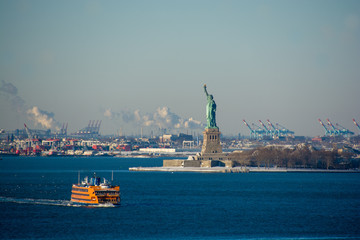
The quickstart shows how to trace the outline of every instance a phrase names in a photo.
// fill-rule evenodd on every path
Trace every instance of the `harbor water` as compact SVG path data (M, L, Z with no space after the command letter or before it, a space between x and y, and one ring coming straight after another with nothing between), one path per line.
M0 239L189 239L360 239L360 173L207 173L153 172L129 172L129 167L162 166L162 158L65 157L2 157L0 164ZM96 207L81 207L70 204L71 187L73 183L77 183L79 170L82 177L89 176L95 172L99 176L111 179L113 171L114 183L120 185L121 195L121 205L117 207L108 206Z

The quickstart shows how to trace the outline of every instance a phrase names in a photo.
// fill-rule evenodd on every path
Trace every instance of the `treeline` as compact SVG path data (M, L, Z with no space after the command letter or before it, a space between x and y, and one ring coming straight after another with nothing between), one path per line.
M306 168L329 169L350 169L359 168L359 158L355 158L357 154L353 151L334 148L331 150L316 150L309 145L301 145L293 149L276 147L274 146L260 147L253 150L240 152L234 152L229 155L229 157L237 162L241 166L275 167L273 166L289 168Z

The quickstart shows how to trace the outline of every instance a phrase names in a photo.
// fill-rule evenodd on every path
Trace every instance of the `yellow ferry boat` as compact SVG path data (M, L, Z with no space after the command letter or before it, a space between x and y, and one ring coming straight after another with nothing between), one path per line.
M94 172L94 177L90 178L86 177L84 179L81 183L75 184L74 183L72 187L71 202L79 204L92 205L107 204L111 204L116 205L120 204L120 186L112 186L110 182L104 178L102 183L100 177L97 177Z

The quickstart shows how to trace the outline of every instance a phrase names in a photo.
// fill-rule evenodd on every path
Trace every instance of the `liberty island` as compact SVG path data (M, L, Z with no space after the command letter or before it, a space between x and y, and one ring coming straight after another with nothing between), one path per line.
M231 168L235 166L235 164L232 160L228 158L228 153L223 153L220 139L221 133L216 123L216 111L217 107L213 95L208 93L206 83L204 86L204 91L206 95L207 100L206 109L206 115L207 125L203 133L203 143L202 147L201 152L193 156L189 156L187 160L163 160L163 168L170 167L185 167L199 168L199 170L203 168L222 167L226 167Z
M203 142L201 152L196 154L195 156L189 156L187 160L177 159L179 160L163 160L163 168L130 168L129 171L170 171L174 170L187 171L201 171L212 172L224 172L224 167L228 168L233 168L238 164L234 160L229 157L229 153L223 153L220 139L221 133L216 123L216 111L217 107L213 95L208 93L206 83L203 88L207 99L206 110L206 117L207 125L203 133ZM246 168L241 168L241 170L237 169L233 171L246 171ZM219 168L213 168L215 167L221 167ZM228 170L231 172L234 170Z

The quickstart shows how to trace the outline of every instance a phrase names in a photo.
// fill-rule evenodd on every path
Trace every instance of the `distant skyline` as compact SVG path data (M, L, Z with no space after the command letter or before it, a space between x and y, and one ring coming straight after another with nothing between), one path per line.
M217 105L217 124L224 135L250 135L242 120L258 124L258 120L270 119L274 124L279 123L301 136L316 136L324 134L324 130L318 122L318 118L340 124L356 133L360 132L352 122L353 117L360 122L360 5L360 1L309 0L299 1L185 1L88 1L0 0L0 128L10 130L23 128L25 122L30 128L59 129L63 123L68 123L70 134L88 125L89 120L102 120L100 131L103 135L121 133L128 135L139 134L142 128L145 135L165 128L170 132L201 133L206 123L205 111L206 99L202 86L207 83L208 93L213 94Z

